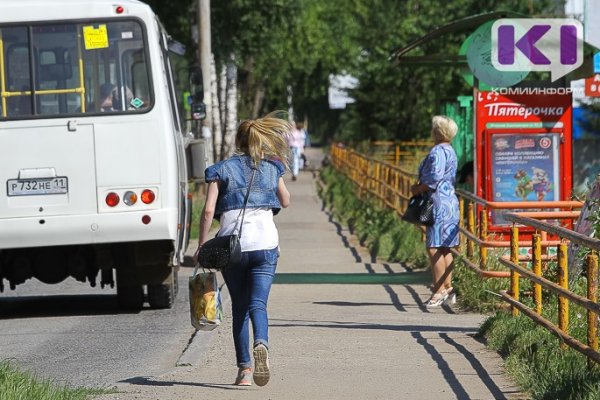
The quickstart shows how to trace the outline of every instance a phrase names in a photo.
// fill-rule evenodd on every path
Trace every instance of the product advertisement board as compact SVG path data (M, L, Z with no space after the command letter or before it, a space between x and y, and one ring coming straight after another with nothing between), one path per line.
M491 134L491 169L493 177L492 188L494 201L531 201L558 200L560 183L559 176L559 156L558 152L559 134L508 134Z
M521 201L551 201L560 199L559 134L531 134L500 133L491 135L491 174L493 178L491 182L491 193L494 201L506 202ZM494 224L503 224L506 222L499 218L498 214L494 213Z
M511 89L516 93L479 92L477 104L476 162L476 194L489 201L498 202L538 202L570 199L572 182L571 177L571 94L564 91L557 93L556 89ZM491 221L490 230L497 228L503 232L508 224L501 216L502 212L490 212Z

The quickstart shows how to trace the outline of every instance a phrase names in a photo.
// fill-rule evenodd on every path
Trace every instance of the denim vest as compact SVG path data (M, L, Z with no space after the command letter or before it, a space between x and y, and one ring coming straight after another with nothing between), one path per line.
M205 182L219 181L219 193L214 218L218 219L223 212L243 208L247 187L252 175L251 158L246 155L236 155L228 159L217 163L205 169ZM278 187L279 177L283 176L285 169L284 165L279 161L262 159L253 182L247 205L248 208L271 208L274 214L278 213L281 208L280 202L276 194Z

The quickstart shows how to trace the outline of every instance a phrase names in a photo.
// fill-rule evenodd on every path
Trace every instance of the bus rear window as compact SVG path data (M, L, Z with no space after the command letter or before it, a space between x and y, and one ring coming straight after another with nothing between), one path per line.
M143 29L138 21L117 21L29 25L0 27L0 119L24 119L32 117L56 117L66 115L142 112L148 110L153 105L153 95L151 90L149 66Z

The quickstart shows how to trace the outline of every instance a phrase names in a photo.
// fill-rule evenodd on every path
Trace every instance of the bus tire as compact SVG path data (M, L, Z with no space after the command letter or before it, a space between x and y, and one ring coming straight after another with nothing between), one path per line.
M178 290L177 268L173 268L166 283L148 285L148 301L152 309L167 309L173 306Z
M141 310L143 308L144 298L144 293L142 285L135 285L129 286L119 285L117 280L117 299L119 307L124 310L137 311Z

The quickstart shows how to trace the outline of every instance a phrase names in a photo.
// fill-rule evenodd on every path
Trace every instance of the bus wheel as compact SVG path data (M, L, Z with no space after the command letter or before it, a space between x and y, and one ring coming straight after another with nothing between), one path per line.
M143 287L140 283L136 273L135 269L125 269L121 268L116 270L117 280L117 299L120 308L126 310L133 310L138 311L142 309L144 301L144 292Z
M165 282L161 284L148 284L148 301L152 309L166 309L172 307L178 291L178 285L177 268L170 268L171 272Z
M127 310L138 311L143 308L144 298L144 294L143 287L140 285L127 286L119 285L117 281L117 298L120 309Z

